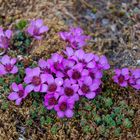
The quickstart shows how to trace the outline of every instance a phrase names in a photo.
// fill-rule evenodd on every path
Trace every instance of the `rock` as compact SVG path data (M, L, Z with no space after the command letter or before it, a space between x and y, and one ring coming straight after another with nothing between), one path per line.
M137 61L137 65L140 66L140 59L138 60Z
M102 25L105 26L109 24L109 20L105 18L103 19L102 20Z

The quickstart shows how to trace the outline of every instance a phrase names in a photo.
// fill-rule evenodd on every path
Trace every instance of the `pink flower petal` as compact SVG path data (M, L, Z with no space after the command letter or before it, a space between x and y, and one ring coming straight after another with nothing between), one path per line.
M5 70L5 68L1 63L0 66L0 75L3 75L7 73Z
M67 101L68 97L65 96L61 96L59 100L59 103Z
M65 115L67 116L65 117L71 118L73 115L74 114L72 110L66 110Z
M63 83L63 79L61 78L57 78L56 77L55 82L58 86L61 86Z
M124 83L120 83L120 86L124 87L128 87L126 86L128 85L126 81L122 82Z
M34 30L34 26L29 26L27 30L27 31L32 37Z
M12 58L10 62L12 66L13 65L16 63L17 59L16 58Z
M41 40L42 38L42 36L36 36L35 34L34 38L38 39L36 40Z
M49 75L45 74L41 74L40 79L41 77L41 81L42 83L46 82L48 77L47 76Z
M32 82L32 77L28 76L30 77L26 76L24 79L24 81L27 85L28 84Z
M91 62L87 64L87 68L95 68L95 63L93 62Z
M72 87L73 88L75 92L77 92L79 88L79 85L77 84L73 84Z
M39 86L35 86L34 89L35 92L39 92L41 89L41 85L37 85Z
M49 84L54 83L54 79L52 75L50 74L46 74L47 76L47 83Z
M97 90L99 88L99 84L97 83L95 83L90 86L90 90L93 91Z
M16 105L20 105L22 100L22 98L20 98L16 100Z
M84 78L84 83L87 85L91 85L92 83L92 78L88 76Z
M18 70L17 66L14 66L11 72L10 73L14 74L18 72Z
M48 31L49 30L47 26L42 26L39 31L39 33L43 33Z
M30 84L31 85L27 85L25 89L26 94L27 93L30 93L34 88L34 86Z
M79 96L80 95L84 95L84 94L81 90L80 88L78 91Z
M7 38L11 39L10 38L12 35L12 31L11 30L7 30L6 29L5 34L7 37Z
M64 77L64 74L62 72L58 71L56 73L57 78L58 77Z
M90 72L86 69L83 69L82 74L82 76L87 76L89 73Z
M78 101L79 99L79 95L78 94L74 94L72 97L73 99L71 100Z
M10 64L10 57L8 55L4 55L1 59L1 63L5 65L8 64Z
M47 92L48 86L46 84L42 84L41 87L40 93L41 92Z
M39 67L43 68L42 69L47 67L47 61L46 61L42 59L40 59L38 63Z
M41 19L39 19L35 21L37 27L40 28L43 24L43 20Z
M34 68L32 70L33 76L39 76L41 71L39 67Z
M70 47L66 47L66 51L65 54L69 57L73 55L74 53L73 49Z
M85 52L81 49L79 51L78 49L75 53L75 54L80 60L84 59Z
M90 62L93 58L95 56L91 53L88 53L87 55L86 53L84 57L86 58L84 58L86 62Z
M0 36L4 36L3 28L0 27Z
M121 73L123 74L121 75L128 75L129 73L129 72L128 68L123 68Z
M14 100L18 99L19 98L17 93L15 92L11 92L8 97L8 99L13 101Z
M12 90L16 92L19 91L19 88L17 84L16 83L12 83L11 88L14 89Z
M95 98L96 94L95 92L91 92L91 93L86 94L86 96L88 99L92 99Z
M60 111L58 112L57 113L57 114L59 118L63 118L64 116L64 112Z

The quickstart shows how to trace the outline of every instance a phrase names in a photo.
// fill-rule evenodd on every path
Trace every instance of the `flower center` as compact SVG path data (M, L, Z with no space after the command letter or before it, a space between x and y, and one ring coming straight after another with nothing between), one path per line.
M124 77L125 76L121 75L118 77L119 83L123 83L124 79Z
M43 71L49 73L51 72L49 68L45 67L46 68L42 68Z
M66 102L62 102L60 105L60 107L59 107L61 111L65 111L67 109L67 105Z
M1 40L2 44L7 45L8 43L8 39L6 37L2 36L1 37L2 42Z
M89 73L89 74L92 79L95 79L95 74L92 72Z
M59 62L55 62L54 64L54 68L57 70L59 70Z
M23 90L19 90L18 93L18 95L21 99L24 95L24 91Z
M5 67L6 71L9 72L13 69L13 66L10 64L6 64Z
M67 96L71 96L75 93L74 92L72 88L66 87L64 90L64 91Z
M82 63L84 64L87 64L85 60L83 59L78 61Z
M57 86L54 82L53 84L50 84L48 88L48 91L53 92L55 92L57 88Z
M37 86L40 85L41 81L40 77L36 76L34 76L32 80L33 85Z
M56 105L57 104L57 100L53 97L48 100L49 105Z
M81 88L81 89L83 93L87 93L90 92L89 86L88 86L84 84L83 84Z
M75 70L74 69L72 76L72 78L76 80L81 78L81 75L79 71Z
M39 28L35 26L35 27L33 31L34 36L35 35L39 35Z

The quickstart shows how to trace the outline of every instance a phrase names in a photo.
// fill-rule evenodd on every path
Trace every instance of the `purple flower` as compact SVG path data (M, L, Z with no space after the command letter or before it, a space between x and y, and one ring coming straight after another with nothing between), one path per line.
M99 64L98 62L98 67L101 69L106 70L110 68L110 66L107 59L103 54L101 57L100 55Z
M63 70L63 63L62 65L63 61L63 56L59 55L61 54L55 53L54 53L51 58L52 59L48 59L48 61L47 61L50 66L51 73L52 72L56 74L56 76L61 77L63 77L64 76L62 72Z
M50 65L49 65L48 61L46 61L42 59L40 59L38 63L38 65L44 74L45 73L51 73L50 69Z
M10 30L6 30L5 33L1 27L0 28L0 48L2 48L7 49L9 45L10 39L12 35L12 31Z
M96 90L98 90L100 85L100 82L99 81L93 82L91 77L87 76L88 77L84 78L84 81L80 82L79 86L80 84L80 89L78 91L79 95L81 95L87 97L89 99L93 99L96 95Z
M33 20L31 21L29 26L27 30L28 33L32 36L39 40L43 37L41 35L46 32L48 31L48 27L43 25L43 20L41 19L36 19L38 20Z
M73 48L69 47L66 47L66 50L63 51L64 54L67 55L68 58L73 56L74 55L74 51Z
M89 73L90 72L86 69L83 69L83 64L79 63L75 65L75 67L74 65L72 69L68 70L68 72L67 73L72 83L76 83L80 81L80 80L84 78L85 75L86 77Z
M68 70L72 69L75 64L75 61L71 59L63 59L63 63L62 61L63 67L63 71L62 69L63 75L61 76L65 77L64 76L68 78L67 74Z
M71 28L69 32L61 32L59 33L61 38L65 41L68 41L66 42L70 43L71 47L75 48L76 49L81 48L86 45L86 41L90 39L90 37L83 34L83 30L80 28Z
M55 97L53 93L48 93L50 94L46 94L44 98L45 99L44 104L47 108L49 110L53 109L57 104L59 102L57 101L59 97L58 93L54 94L56 95Z
M140 88L140 69L137 69L129 71L131 72L131 75L129 80L129 84L134 88L139 90Z
M121 69L116 69L115 71L115 75L113 77L114 82L118 83L121 87L127 87L128 85L128 81L130 77L129 69L128 68L125 68Z
M20 105L21 101L25 98L26 98L26 97L28 94L29 93L25 91L22 84L17 85L16 83L12 83L11 87L13 91L13 93L12 91L8 97L8 99L14 101L15 100L16 101L16 105Z
M18 69L16 65L15 67L16 59L17 58L11 58L7 55L5 55L1 58L0 63L1 61L0 68L0 75L10 74L8 73L13 74L14 74L18 72Z
M64 82L62 90L63 95L67 96L69 98L73 99L74 101L78 101L79 99L79 94L78 96L77 92L79 88L79 85L75 84L72 84L70 80L68 79L67 78Z
M100 80L101 79L103 75L101 70L97 69L89 69L89 76L91 77L93 81L99 79Z
M58 92L56 93L60 92L62 84L63 84L63 79L61 78L55 78L50 74L46 74L47 79L46 77L46 79L48 86L47 92L49 93L53 93Z
M36 92L46 92L48 88L47 84L44 83L46 82L48 77L47 78L47 74L41 74L41 71L39 67L37 67L32 69L30 68L26 68L26 75L24 79L24 81L27 85L28 84L25 89L26 90L29 92L31 92L33 90Z
M54 109L57 111L57 114L59 118L62 118L66 116L66 117L71 118L72 117L74 113L73 114L74 101L71 99L65 96L61 96L58 101L58 103L55 107Z

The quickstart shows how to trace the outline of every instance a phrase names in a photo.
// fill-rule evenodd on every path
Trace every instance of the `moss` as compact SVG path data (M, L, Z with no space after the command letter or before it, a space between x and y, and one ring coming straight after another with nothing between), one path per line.
M23 20L21 20L14 26L19 30L23 30L25 28L27 24L27 20L21 19Z

